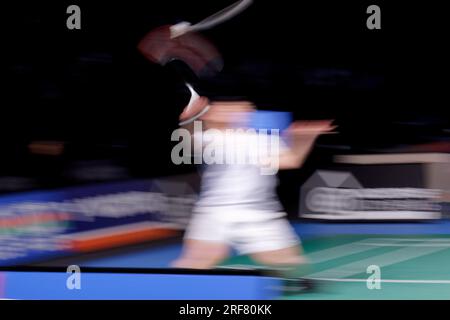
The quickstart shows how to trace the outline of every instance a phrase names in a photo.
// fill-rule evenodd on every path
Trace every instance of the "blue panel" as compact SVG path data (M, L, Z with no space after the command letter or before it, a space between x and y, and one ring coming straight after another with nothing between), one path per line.
M256 129L265 129L269 130L272 129L276 129L280 130L280 132L288 128L292 121L292 114L288 112L270 111L255 111L252 115L249 126Z
M343 234L450 234L450 220L440 220L425 222L403 223L354 223L332 222L302 222L294 223L293 226L297 233L303 238L310 236L321 236Z
M156 274L135 274L81 273L81 290L68 290L65 284L70 274L53 272L6 272L6 298L13 299L47 299L51 300L72 299L113 299L159 300L163 299L180 300L199 299L206 300L241 299L245 300L262 299L274 299L278 296L278 292L275 288L280 286L280 279L253 276L215 275L178 275Z
M91 267L101 267L106 268L110 267L123 268L162 268L169 267L170 263L177 259L181 254L182 250L181 243L179 244L163 245L137 251L125 252L105 257L95 257L94 259L84 260L79 263L80 266Z

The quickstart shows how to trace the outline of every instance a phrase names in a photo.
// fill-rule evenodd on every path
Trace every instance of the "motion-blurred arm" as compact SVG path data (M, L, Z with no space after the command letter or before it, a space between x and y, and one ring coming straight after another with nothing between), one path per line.
M290 147L283 150L279 155L279 169L293 169L301 167L304 162L311 151L317 138L322 134L330 133L336 127L332 125L332 121L326 120L324 121L301 121L295 122L287 129L287 133L290 144Z

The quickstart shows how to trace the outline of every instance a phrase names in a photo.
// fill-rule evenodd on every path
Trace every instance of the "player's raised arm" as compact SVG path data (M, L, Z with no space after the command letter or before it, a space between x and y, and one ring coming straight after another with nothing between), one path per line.
M337 127L332 125L333 120L322 120L318 121L296 121L287 129L286 133L290 142L290 147L280 152L279 159L279 169L293 169L298 168L303 164L311 150L317 138L322 134L332 133L332 131Z

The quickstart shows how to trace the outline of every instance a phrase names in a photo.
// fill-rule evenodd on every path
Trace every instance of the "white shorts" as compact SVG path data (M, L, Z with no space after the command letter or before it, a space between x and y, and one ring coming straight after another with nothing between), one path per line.
M285 217L287 214L280 212L269 212L226 207L217 207L215 208L207 208L197 209L193 215L185 234L185 239L189 239L218 242L227 244L236 249L242 254L246 254L277 250L299 245L300 240L290 224Z

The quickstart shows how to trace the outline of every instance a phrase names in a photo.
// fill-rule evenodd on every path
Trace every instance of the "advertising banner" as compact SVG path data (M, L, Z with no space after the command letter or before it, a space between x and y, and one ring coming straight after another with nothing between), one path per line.
M300 205L299 216L303 218L339 220L418 220L437 219L441 218L442 207L440 201L442 197L442 190L431 188L426 184L426 177L420 164L411 164L397 165L352 165L339 166L330 170L317 170L302 184L300 192Z
M50 191L30 192L0 197L0 265L18 264L68 254L93 251L146 241L169 238L178 235L184 228L189 218L190 212L197 195L195 191L197 175L186 175L150 180L138 180L61 189Z

